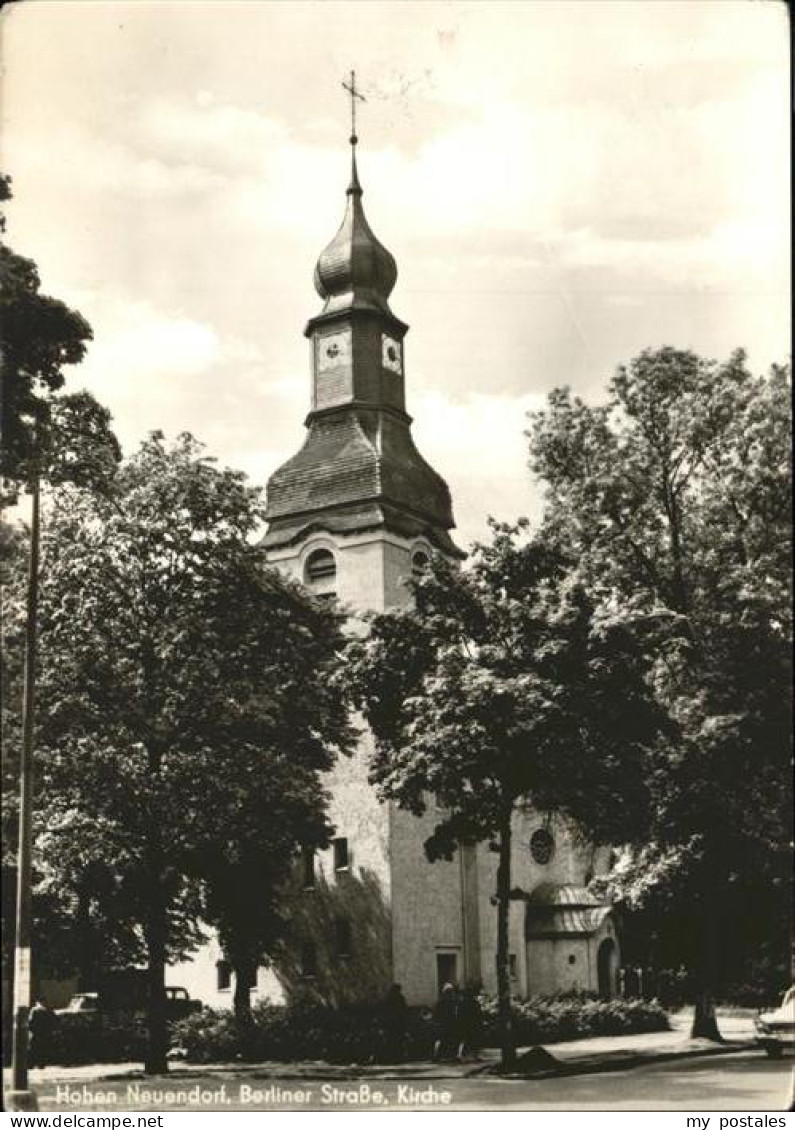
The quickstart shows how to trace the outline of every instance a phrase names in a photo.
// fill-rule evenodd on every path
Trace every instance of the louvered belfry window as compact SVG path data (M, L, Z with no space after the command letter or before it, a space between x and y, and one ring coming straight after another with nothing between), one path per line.
M327 549L317 549L308 556L305 568L305 580L308 585L328 585L336 576L336 562L333 554Z

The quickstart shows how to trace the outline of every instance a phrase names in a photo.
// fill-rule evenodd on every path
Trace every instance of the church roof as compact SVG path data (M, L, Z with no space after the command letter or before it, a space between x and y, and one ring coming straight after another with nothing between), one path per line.
M582 936L595 933L611 912L611 907L582 887L565 884L541 883L527 896L525 926L526 939Z
M354 147L352 157L351 181L347 191L347 207L341 226L332 240L319 256L314 275L315 288L324 300L323 316L350 309L371 309L391 316L388 300L397 280L397 266L394 258L373 233L366 219L362 203L363 191L359 182Z
M274 473L268 484L268 518L270 526L265 545L292 540L323 514L324 525L343 531L354 518L359 524L368 517L374 525L389 525L404 524L437 530L444 543L439 547L457 552L444 532L454 525L449 487L416 450L405 415L364 409L339 411L315 418L301 450ZM360 508L370 503L367 516Z

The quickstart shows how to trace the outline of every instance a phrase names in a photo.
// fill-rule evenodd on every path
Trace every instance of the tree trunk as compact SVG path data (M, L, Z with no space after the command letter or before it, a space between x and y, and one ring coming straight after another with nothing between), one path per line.
M718 1042L723 1042L717 1023L714 999L709 989L705 989L697 994L696 998L693 1022L690 1034L692 1038L706 1038Z
M165 982L165 966L167 923L165 895L162 882L162 855L157 845L150 852L150 872L151 876L148 911L146 925L146 938L148 961L147 979L148 983L148 1042L144 1067L146 1074L164 1074L167 1070L168 1035L167 1028Z
M497 908L498 918L496 964L498 999L498 1021L503 1069L515 1066L516 1054L512 1026L509 957L509 928L511 873L511 825L512 805L506 809L500 823L499 838L499 851L497 875Z
M83 991L94 991L99 987L95 977L96 971L94 934L91 918L90 896L84 884L80 885L78 896L76 919L76 932L78 940L78 990Z
M233 969L235 980L233 1003L235 1021L238 1037L240 1052L244 1059L249 1058L252 1050L254 1025L251 1009L251 991L256 979L256 963L247 958L233 958Z
M724 1042L717 1024L713 991L719 952L719 926L716 907L712 898L706 898L699 925L698 954L694 982L695 996L693 1021L690 1034L692 1038L704 1038L719 1042Z

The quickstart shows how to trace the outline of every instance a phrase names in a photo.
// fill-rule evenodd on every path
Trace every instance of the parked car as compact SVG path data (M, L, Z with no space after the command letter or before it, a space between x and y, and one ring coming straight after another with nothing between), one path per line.
M795 984L786 991L779 1009L759 1014L755 1019L756 1043L766 1051L769 1056L779 1058L786 1050L791 1051L795 1050Z
M165 991L167 999L166 1007L169 1020L181 1019L186 1016L201 1010L203 1002L190 998L188 991L183 987L167 986Z
M63 1008L54 1010L57 1017L89 1016L96 1016L99 1012L99 995L94 992L76 994L71 997L67 1005Z
M117 1017L122 1015L143 1014L146 1009L145 996L138 1001L126 1001L101 998L98 992L88 992L73 995L66 1007L55 1011L55 1015L68 1023L79 1022L101 1021L103 1017ZM182 986L166 986L166 1015L169 1020L180 1019L202 1008L202 1002L190 998L188 991Z

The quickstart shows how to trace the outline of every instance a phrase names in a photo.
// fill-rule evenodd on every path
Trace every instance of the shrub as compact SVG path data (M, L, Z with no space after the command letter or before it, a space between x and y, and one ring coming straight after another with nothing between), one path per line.
M237 1029L232 1012L204 1008L171 1025L171 1047L182 1049L188 1062L205 1063L233 1060L238 1053L239 1041Z
M338 1009L305 1003L288 1006L257 1004L252 1011L252 1026L245 1043L245 1058L257 1061L321 1060L342 1064L393 1061L395 1051L383 1022L380 1006L352 1006ZM664 1030L668 1027L667 1017L657 1002L617 999L605 1002L589 994L570 992L555 997L513 1001L515 1035L518 1045L552 1042L588 1036ZM205 1009L173 1025L173 1044L183 1049L189 1062L229 1061L243 1054L232 1012ZM417 1059L430 1057L436 1032L428 1010L410 1010L407 1037L401 1051L403 1058ZM479 1045L497 1045L496 997L479 997L481 1017Z
M130 1014L97 1017L59 1016L54 1028L50 1051L50 1061L65 1065L137 1061L143 1060L147 1041L146 1023L142 1016Z
M595 995L582 992L570 991L547 997L533 997L512 1002L514 1037L518 1045L549 1043L593 1036L626 1034L666 1030L669 1026L666 1014L657 1001L617 998L602 1000ZM498 1044L497 1013L496 997L481 995L480 1000L481 1013L483 1020L483 1043L489 1047Z
M395 1056L379 1005L353 1006L337 1009L307 1003L284 1007L266 1004L257 1004L252 1011L252 1025L245 1042L245 1058L255 1060L322 1060L339 1064L377 1062L387 1062ZM189 1062L208 1062L235 1058L243 1052L232 1013L205 1009L173 1025L173 1043L183 1049ZM409 1017L407 1039L401 1051L403 1057L425 1057L431 1053L433 1038L430 1022L421 1012L413 1011Z

